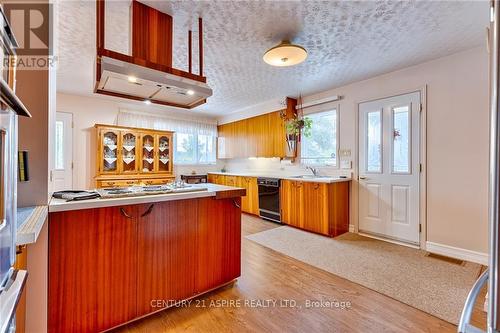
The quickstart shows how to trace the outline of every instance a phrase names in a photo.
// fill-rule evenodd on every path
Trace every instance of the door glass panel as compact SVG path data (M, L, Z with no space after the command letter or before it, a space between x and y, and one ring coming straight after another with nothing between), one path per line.
M393 152L392 161L392 171L395 173L410 173L410 158L411 154L410 147L410 119L409 106L399 107L393 108L393 143L392 148Z
M143 138L142 143L142 171L145 172L150 172L154 171L154 140L153 136L149 135L145 135Z
M367 128L366 159L366 168L367 172L374 172L378 173L382 172L382 149L381 145L382 141L382 124L381 111L373 111L367 113Z
M104 161L103 165L104 171L117 171L117 147L118 137L116 133L112 132L105 132L103 138L103 146L104 148L103 152L104 156L103 157Z
M55 144L55 169L59 170L63 170L64 168L64 125L63 121L56 121Z
M122 151L123 169L124 172L136 172L136 136L131 133L126 133L123 137Z
M160 136L159 141L159 171L161 171L165 172L169 171L169 166L170 162L169 157L170 145L170 141L169 137L165 136Z

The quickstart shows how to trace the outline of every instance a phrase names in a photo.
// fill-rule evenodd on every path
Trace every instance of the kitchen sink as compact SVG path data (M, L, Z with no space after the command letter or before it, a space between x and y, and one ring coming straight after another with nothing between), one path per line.
M319 176L311 175L300 175L298 176L291 176L290 178L305 179L309 179L326 178L335 178L331 176L317 175Z

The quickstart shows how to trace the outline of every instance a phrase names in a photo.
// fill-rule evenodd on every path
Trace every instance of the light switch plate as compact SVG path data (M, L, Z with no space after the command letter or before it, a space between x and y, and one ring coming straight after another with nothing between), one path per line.
M352 161L350 160L340 160L340 165L341 169L351 169L352 167Z

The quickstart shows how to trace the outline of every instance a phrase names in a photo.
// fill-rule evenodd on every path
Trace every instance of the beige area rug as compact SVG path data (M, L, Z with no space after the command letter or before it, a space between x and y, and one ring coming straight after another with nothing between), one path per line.
M426 252L349 233L345 234L333 239L302 231L291 227L284 226L246 236L246 238L279 252L369 288L454 324L457 324L468 293L480 273L481 265L468 262L461 265L425 256Z

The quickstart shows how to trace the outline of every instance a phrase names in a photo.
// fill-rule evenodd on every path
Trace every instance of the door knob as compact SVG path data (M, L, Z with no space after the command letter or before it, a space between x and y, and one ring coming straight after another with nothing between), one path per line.
M365 180L368 178L365 176L359 176L359 179L361 180Z

